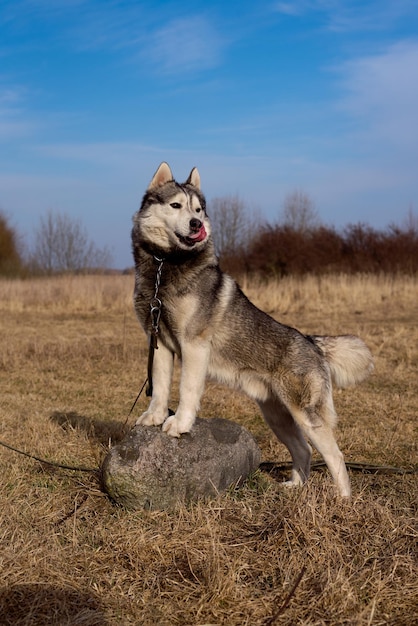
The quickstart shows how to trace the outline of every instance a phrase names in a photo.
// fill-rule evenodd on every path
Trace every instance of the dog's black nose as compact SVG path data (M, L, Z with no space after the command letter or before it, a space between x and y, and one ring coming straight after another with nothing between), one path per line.
M189 224L191 229L195 231L199 231L203 224L202 223L199 219L195 218L192 218Z

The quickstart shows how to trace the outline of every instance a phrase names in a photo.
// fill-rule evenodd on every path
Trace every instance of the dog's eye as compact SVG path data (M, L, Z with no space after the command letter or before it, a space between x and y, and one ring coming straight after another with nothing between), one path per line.
M179 209L183 206L181 204L177 202L174 202L170 204L171 207L175 209Z

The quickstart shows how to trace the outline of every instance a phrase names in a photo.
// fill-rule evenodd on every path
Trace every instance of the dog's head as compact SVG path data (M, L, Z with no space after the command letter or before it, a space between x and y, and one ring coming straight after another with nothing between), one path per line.
M139 235L142 242L148 245L150 249L159 251L163 253L174 253L178 251L197 251L206 246L210 233L210 224L206 214L206 204L205 199L200 189L200 177L197 169L193 168L186 182L182 184L176 182L167 163L163 162L154 175L143 199L140 209L134 217L134 229Z

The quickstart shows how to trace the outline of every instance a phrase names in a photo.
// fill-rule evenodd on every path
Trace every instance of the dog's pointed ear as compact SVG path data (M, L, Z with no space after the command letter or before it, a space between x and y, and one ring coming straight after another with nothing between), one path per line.
M200 176L198 171L196 167L194 167L191 171L191 172L185 184L189 184L194 186L199 189L200 189Z
M148 191L149 190L153 189L166 183L173 180L173 176L171 170L169 166L166 162L162 162L153 177L148 187Z

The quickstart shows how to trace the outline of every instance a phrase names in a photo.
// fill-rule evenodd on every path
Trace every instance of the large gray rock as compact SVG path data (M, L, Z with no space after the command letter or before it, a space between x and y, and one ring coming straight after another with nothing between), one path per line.
M180 502L189 502L200 497L213 496L234 484L241 484L259 465L261 456L260 451L253 437L246 429L235 423L221 418L203 419L197 418L191 432L177 439L163 433L161 428L149 426L137 426L129 432L125 439L113 447L105 458L102 468L103 484L110 497L116 502L130 509L170 509Z

